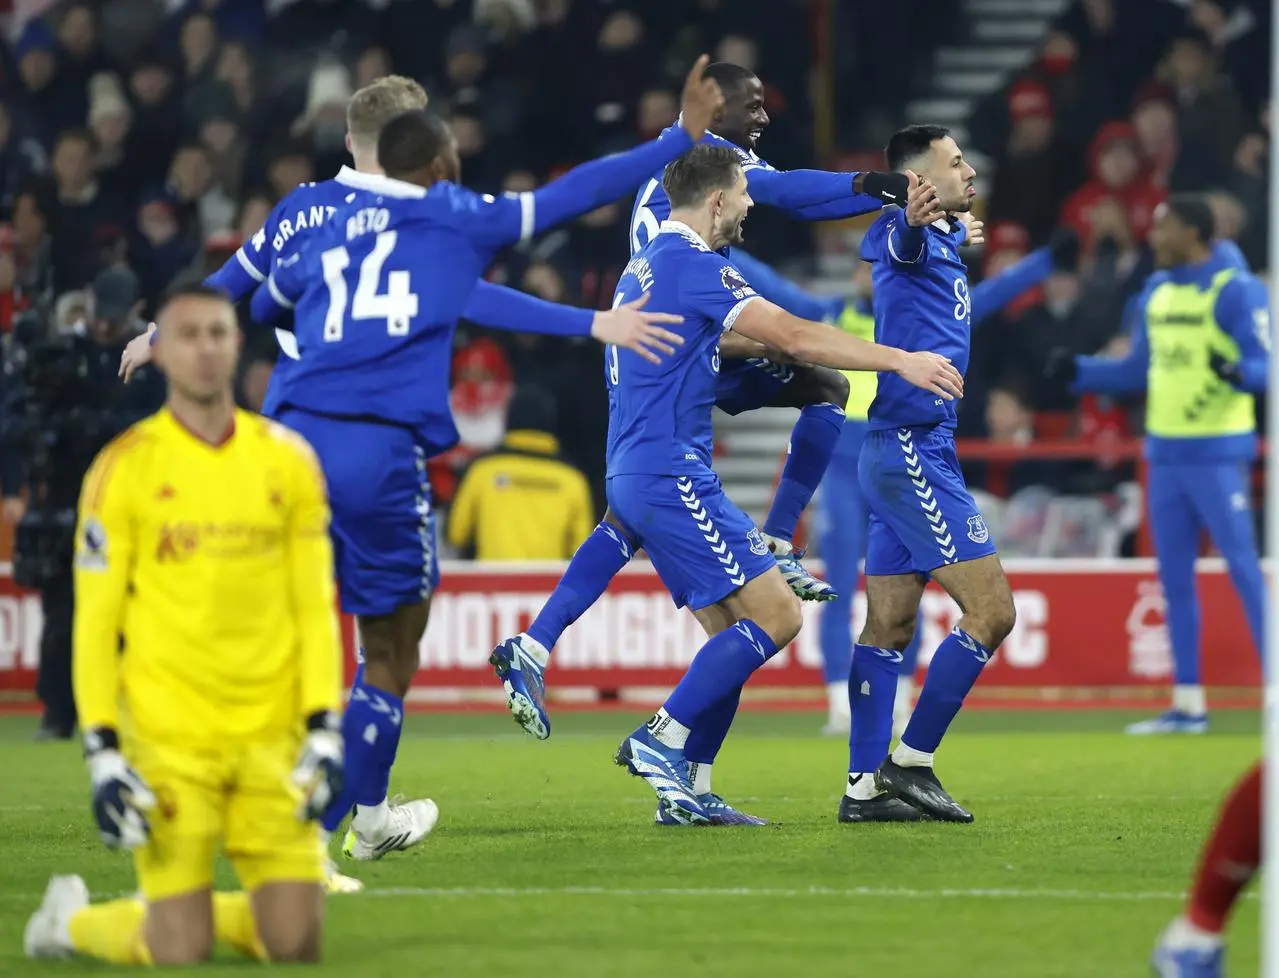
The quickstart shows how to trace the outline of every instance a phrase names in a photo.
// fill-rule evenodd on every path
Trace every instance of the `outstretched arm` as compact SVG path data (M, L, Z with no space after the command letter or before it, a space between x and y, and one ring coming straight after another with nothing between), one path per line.
M1043 247L1027 255L1018 262L1002 272L983 281L971 289L971 321L973 326L1003 310L1008 304L1045 279L1052 273L1054 267L1050 248Z
M750 192L755 201L785 210L796 217L807 220L833 220L851 217L879 210L886 204L904 204L907 192L907 178L902 174L875 171L857 172L832 172L802 169L786 171L776 170L761 164L748 164L744 167Z
M1144 315L1135 324L1132 333L1132 344L1128 354L1121 358L1090 356L1079 356L1074 358L1075 376L1069 387L1071 393L1095 392L1116 394L1137 393L1146 389L1150 353Z

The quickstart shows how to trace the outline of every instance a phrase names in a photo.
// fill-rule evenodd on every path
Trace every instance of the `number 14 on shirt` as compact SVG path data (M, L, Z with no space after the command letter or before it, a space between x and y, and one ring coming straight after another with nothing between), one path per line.
M349 295L345 273L350 264L350 256L345 245L322 252L321 259L324 279L329 291L329 307L324 320L323 338L327 342L341 341L348 315L351 321L378 320L385 322L388 335L400 337L408 335L412 320L419 312L418 295L411 291L410 273L403 270L392 270L386 275L387 292L378 292L384 265L395 249L398 232L390 230L377 233L374 247L362 262L353 300Z

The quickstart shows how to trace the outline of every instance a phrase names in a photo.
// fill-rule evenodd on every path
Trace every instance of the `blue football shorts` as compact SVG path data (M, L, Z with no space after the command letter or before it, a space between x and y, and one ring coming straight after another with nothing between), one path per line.
M994 554L997 550L963 478L950 432L929 427L869 431L859 457L858 478L870 512L865 573L871 577L913 573L928 575L937 568Z
M794 368L760 358L730 359L721 361L716 390L716 406L729 415L735 415L771 405L785 385L794 378Z
M426 454L412 430L395 425L356 420L338 419L288 408L281 412L279 421L302 435L314 447L327 482L332 515L331 531L342 610L355 615L383 615L430 597L439 580L435 516L426 469Z
M717 476L708 469L694 474L668 475L617 475L607 480L608 504L638 548L643 548L677 606L697 610L714 604L777 565L754 522L726 496Z

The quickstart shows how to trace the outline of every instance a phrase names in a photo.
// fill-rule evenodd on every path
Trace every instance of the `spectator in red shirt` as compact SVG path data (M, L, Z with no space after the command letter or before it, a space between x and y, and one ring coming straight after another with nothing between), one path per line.
M1155 185L1142 163L1134 127L1129 122L1110 122L1102 127L1092 141L1089 152L1091 179L1067 199L1061 211L1061 222L1077 230L1086 250L1091 251L1097 240L1096 211L1099 205L1109 202L1117 203L1126 212L1127 222L1136 243L1144 242L1153 221L1153 211L1166 195L1163 189Z

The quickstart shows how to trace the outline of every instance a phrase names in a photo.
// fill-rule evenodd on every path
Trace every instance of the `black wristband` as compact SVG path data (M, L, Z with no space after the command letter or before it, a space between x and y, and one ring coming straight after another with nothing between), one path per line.
M340 732L341 726L341 718L339 713L335 711L321 710L308 715L306 722L306 728L309 733L320 731Z
M83 746L85 757L90 756L104 750L119 750L119 738L118 733L114 728L106 727L95 727L85 731L83 737Z
M894 204L904 207L907 200L909 183L905 174L879 171L867 171L859 175L861 183L861 193L875 197L887 204Z

